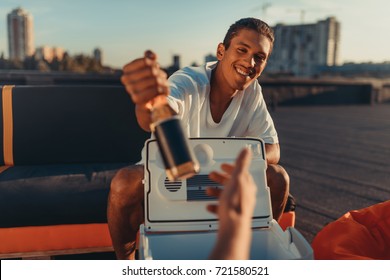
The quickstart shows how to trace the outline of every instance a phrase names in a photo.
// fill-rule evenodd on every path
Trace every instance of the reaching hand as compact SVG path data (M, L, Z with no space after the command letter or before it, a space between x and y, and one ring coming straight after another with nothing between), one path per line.
M248 149L244 149L240 153L236 160L235 165L229 164L224 164L220 167L224 172L211 172L209 178L224 186L224 190L208 189L208 194L218 196L219 198L219 205L208 205L207 210L218 215L219 221L218 241L210 257L214 259L245 259L249 258L251 235L251 222L256 201L256 186L249 170L251 159L251 151Z

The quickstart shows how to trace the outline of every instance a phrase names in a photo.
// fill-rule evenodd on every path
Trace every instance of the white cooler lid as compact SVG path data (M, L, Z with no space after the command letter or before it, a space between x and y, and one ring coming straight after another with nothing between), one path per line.
M167 179L164 167L155 138L145 142L145 176L144 180L145 190L145 231L154 232L187 231L201 231L214 230L218 228L218 221L216 216L206 210L206 206L211 203L216 203L216 198L211 198L205 195L205 188L210 187L221 187L207 177L212 170L220 170L220 165L225 162L234 162L239 152L246 147L251 148L253 156L251 167L251 171L257 186L257 201L252 224L253 228L267 227L272 220L271 202L269 189L266 184L266 170L265 149L263 141L258 138L190 138L189 143L200 163L200 173L186 180L171 182Z

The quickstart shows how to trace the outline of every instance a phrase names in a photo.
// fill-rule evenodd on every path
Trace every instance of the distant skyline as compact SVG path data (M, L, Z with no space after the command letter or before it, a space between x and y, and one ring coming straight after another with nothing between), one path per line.
M301 0L290 1L286 0L244 0L240 1L204 0L191 1L177 0L166 1L150 0L146 1L120 0L69 0L65 1L51 0L0 0L0 51L8 58L8 44L6 22L6 15L17 7L22 7L32 14L34 20L35 48L45 45L62 47L72 55L81 53L91 55L94 49L98 47L103 51L103 64L117 68L121 68L126 63L142 55L144 50L150 48L158 54L161 65L168 66L172 64L172 57L176 54L180 55L182 67L194 63L202 64L207 54L215 54L216 45L222 41L229 26L238 19L245 17L255 17L263 19L272 26L278 23L292 24L313 23L334 15L341 24L341 37L340 62L379 62L390 61L390 18L388 14L390 3L386 0L357 1L353 0L331 0L323 1Z

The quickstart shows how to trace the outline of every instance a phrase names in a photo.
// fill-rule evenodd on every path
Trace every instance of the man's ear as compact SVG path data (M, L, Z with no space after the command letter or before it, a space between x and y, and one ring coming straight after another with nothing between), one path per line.
M223 43L219 43L217 49L217 57L218 61L222 60L223 57L225 52L225 47Z

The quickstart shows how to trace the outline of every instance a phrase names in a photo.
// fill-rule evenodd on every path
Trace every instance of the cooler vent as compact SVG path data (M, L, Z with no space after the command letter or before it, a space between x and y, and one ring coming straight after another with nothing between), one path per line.
M165 178L164 185L167 190L171 192L175 192L179 190L180 189L182 185L182 181L169 181L168 178Z
M223 188L219 184L209 179L208 175L197 175L187 179L187 201L196 201L209 200L213 200L217 199L215 197L211 197L206 194L206 190L208 187Z

